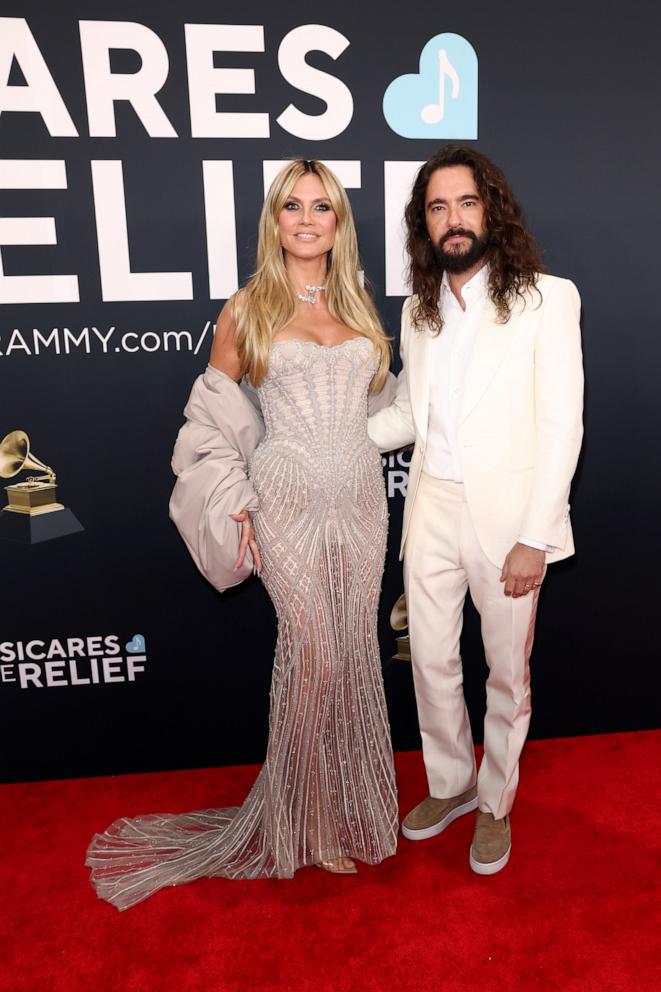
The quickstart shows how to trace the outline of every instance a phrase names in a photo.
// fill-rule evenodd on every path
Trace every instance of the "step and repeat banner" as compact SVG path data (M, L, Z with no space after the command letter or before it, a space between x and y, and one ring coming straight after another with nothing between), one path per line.
M533 663L533 736L552 736L652 727L655 716L656 636L650 625L659 584L654 547L660 498L658 390L659 324L657 257L659 224L656 36L651 5L633 2L614 16L595 3L541 5L515 0L501 9L480 0L471 4L385 3L371 9L343 0L314 11L305 3L135 3L62 0L0 5L0 440L0 545L0 690L3 780L29 779L259 761L264 753L276 617L257 578L220 596L197 572L168 517L171 452L191 383L206 365L218 309L253 270L257 221L266 188L283 161L299 156L327 161L348 189L358 224L364 268L397 351L399 313L405 293L401 214L416 168L446 140L474 143L504 168L554 273L575 280L583 299L587 388L586 441L572 496L577 556L553 569L543 591ZM383 459L392 526L378 627L395 748L419 746L397 551L409 452ZM476 615L468 607L463 646L467 690L476 736L480 740L485 670Z

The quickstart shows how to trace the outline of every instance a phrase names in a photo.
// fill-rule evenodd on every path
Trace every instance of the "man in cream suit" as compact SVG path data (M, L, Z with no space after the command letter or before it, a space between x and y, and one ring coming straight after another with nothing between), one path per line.
M401 335L402 365L395 402L369 419L369 434L383 452L414 443L404 515L402 546L414 679L429 795L404 818L403 834L410 839L426 839L439 833L456 818L478 808L469 864L477 874L492 875L508 864L511 848L510 812L518 783L518 763L531 716L529 663L539 591L548 564L573 554L568 493L581 446L583 382L579 323L580 299L572 282L541 273L544 265L501 170L475 150L448 145L420 169L405 213L413 295L404 302ZM459 647L464 601L468 591L478 611L489 672L484 733L484 756L478 775L464 696Z

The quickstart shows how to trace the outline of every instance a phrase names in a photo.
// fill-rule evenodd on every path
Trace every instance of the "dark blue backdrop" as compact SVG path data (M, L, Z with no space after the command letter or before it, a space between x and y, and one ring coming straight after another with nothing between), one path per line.
M596 2L542 6L515 0L504 8L476 0L469 7L386 4L371 12L344 0L310 14L309 4L292 2L280 10L255 0L237 6L194 0L186 4L64 2L2 5L0 30L0 187L0 201L2 264L0 280L0 436L18 427L28 431L36 454L57 470L61 499L82 521L84 532L32 547L0 542L3 582L0 628L0 742L5 780L257 761L263 756L275 625L272 608L258 580L219 597L197 573L167 516L170 452L192 380L205 366L221 283L250 274L263 191L263 162L297 155L360 163L360 188L351 189L365 266L388 330L397 337L403 289L397 286L397 171L424 159L472 119L465 104L440 136L405 137L391 129L382 110L384 91L399 76L416 73L424 44L440 35L459 35L443 41L470 95L468 41L477 57L477 144L504 168L555 273L573 279L581 290L587 385L586 440L571 500L578 555L552 570L543 592L533 659L533 736L553 736L650 727L657 714L655 635L659 477L657 232L660 228L657 13L639 0L609 12ZM416 747L418 740L409 664L395 660L389 612L402 587L397 555L402 500L396 491L379 629L395 748ZM468 696L479 740L484 666L476 619L470 610L463 643ZM168 299L187 278L165 276L150 290L127 277L121 215L125 206L131 272L190 273L191 298ZM72 293L73 282L15 283L11 276L76 275L78 301L51 302L58 292ZM219 118L219 113L268 115L269 136L208 136L213 126L233 133L266 127L265 118ZM54 237L27 225L6 218L54 218ZM427 71L419 87L426 103L438 99L438 81ZM143 73L128 85L140 107L120 99L120 74ZM305 116L289 131L277 119L290 104ZM252 25L246 33L210 27L185 31L185 25ZM385 469L393 488L402 482L401 464ZM86 638L116 636L117 653ZM232 163L211 169L205 198L204 161ZM145 651L126 650L136 633L144 637ZM189 91L202 117L192 130ZM254 74L214 75L213 66ZM204 39L223 38L214 56ZM326 75L306 74L304 61ZM122 47L133 39L143 55Z

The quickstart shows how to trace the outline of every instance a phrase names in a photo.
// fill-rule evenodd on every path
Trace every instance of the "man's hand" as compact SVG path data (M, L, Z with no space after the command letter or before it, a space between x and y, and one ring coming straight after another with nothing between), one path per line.
M504 594L516 598L526 595L532 590L540 586L544 576L546 553L521 543L516 543L507 556L500 577L500 581L505 583Z

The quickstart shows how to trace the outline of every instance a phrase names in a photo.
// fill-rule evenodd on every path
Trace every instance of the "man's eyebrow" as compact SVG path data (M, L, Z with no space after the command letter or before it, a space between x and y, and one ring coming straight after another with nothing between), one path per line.
M468 199L473 199L477 200L480 198L478 193L466 193L454 198L460 201ZM427 203L427 208L437 204L446 205L448 202L448 200L440 197L437 197Z

